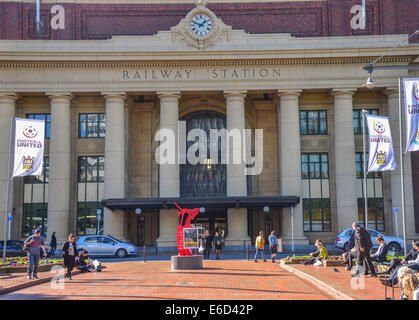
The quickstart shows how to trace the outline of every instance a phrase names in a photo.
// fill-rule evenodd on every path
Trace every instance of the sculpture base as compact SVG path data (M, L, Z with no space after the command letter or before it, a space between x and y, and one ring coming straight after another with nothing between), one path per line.
M182 256L176 255L178 256L172 256L171 259L171 271L182 270L204 269L203 268L203 259L202 255Z

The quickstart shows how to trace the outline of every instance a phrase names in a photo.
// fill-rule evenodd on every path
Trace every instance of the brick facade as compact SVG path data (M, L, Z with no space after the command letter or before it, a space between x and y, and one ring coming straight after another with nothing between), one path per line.
M365 30L352 30L349 25L353 15L350 11L352 6L360 4L360 0L330 0L323 1L282 2L218 4L209 2L206 6L211 10L227 24L236 29L242 29L250 33L289 33L298 37L312 37L393 34L412 34L419 26L419 20L417 14L419 10L419 0L371 0L367 2L367 24ZM0 39L31 39L84 40L105 39L115 35L152 35L161 30L168 30L179 22L190 10L194 8L193 4L61 4L65 9L65 30L53 30L49 27L51 18L50 8L55 4L41 4L41 19L44 25L40 34L36 34L35 19L35 0L33 3L5 2L0 2ZM410 42L419 42L419 36L414 36Z

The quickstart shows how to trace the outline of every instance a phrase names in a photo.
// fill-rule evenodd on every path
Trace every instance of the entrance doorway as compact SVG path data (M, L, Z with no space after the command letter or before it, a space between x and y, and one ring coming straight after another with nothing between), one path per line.
M214 236L217 231L221 235L223 239L227 236L227 221L225 212L210 212L212 213L199 214L192 223L196 227L200 227L202 234L205 230L209 230L210 234Z
M142 246L145 245L145 216L141 215L137 217L138 232L137 233L137 244L138 246Z

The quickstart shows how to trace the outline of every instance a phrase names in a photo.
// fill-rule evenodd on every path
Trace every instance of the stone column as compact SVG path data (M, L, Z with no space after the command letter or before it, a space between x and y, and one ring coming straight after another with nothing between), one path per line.
M299 122L299 97L302 90L289 90L285 91L278 91L279 99L279 104L277 112L280 138L277 140L281 143L279 147L280 175L279 182L281 195L293 195L301 197L301 152ZM304 234L303 227L303 220L302 199L300 199L300 203L294 207L293 215L294 233L294 243L296 246L309 244ZM291 217L291 208L283 208L281 214L281 237L284 245L290 246L292 238Z
M229 132L233 129L238 129L241 136L240 145L233 144L231 138L229 145L227 171L227 197L240 196L247 196L247 177L244 172L245 166L242 155L243 130L245 129L245 112L244 107L245 105L246 91L225 91L224 95L226 99L227 123L227 129ZM247 212L247 208L230 208L227 213L228 235L226 238L226 245L232 248L243 248L244 241L249 242ZM233 153L238 151L241 156L240 164L233 164Z
M5 212L7 190L9 161L10 140L11 124L11 119L15 114L15 102L17 98L15 93L4 93L0 92L0 241L4 241L4 234ZM11 184L10 194L9 209L10 211L13 206L13 189Z
M397 164L395 170L390 171L391 187L391 193L392 207L398 207L398 231L399 237L403 238L402 211L401 183L400 178L400 159L399 155L400 149L399 118L399 93L398 88L388 88L386 92L388 99L388 112L394 150ZM412 179L411 153L407 153L404 158L404 174L405 194L406 228L408 239L415 239L415 226L414 205ZM403 119L403 131L402 129L404 147L405 149L405 117ZM394 214L392 211L393 230L393 234L396 235L396 226L394 222ZM404 111L401 115L404 117ZM390 232L390 230L385 231Z
M350 228L353 222L358 221L358 208L356 190L355 148L353 120L353 97L355 90L345 90L337 89L331 91L334 98L334 140L336 187L337 215L337 224L338 230L342 230L346 228Z
M160 102L160 129L166 129L171 130L174 134L175 140L175 145L168 143L167 148L169 152L174 151L176 156L175 157L175 164L159 164L159 197L180 197L180 191L179 166L177 154L178 125L179 111L179 100L181 93L179 92L157 92ZM177 214L177 209L161 209L160 212L159 225L160 235L157 241L160 250L171 250L176 247L176 241L177 237L176 233L176 229L179 223L179 218Z
M125 198L125 132L124 113L126 94L123 92L101 92L105 99L106 113L106 127L105 150L104 196L105 199L114 198ZM111 210L104 207L104 234L111 234L117 238L126 239L124 228L125 214L123 210Z
M51 119L50 140L49 163L48 202L48 212L47 229L49 237L55 230L57 241L59 244L68 238L70 232L75 233L75 230L69 230L69 215L70 193L70 167L71 163L70 154L70 103L72 97L70 93L45 93L49 96L51 103Z

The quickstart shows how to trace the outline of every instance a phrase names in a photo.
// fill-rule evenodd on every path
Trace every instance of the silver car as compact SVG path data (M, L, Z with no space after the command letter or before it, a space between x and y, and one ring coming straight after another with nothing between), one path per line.
M111 236L93 235L89 236L83 236L79 238L76 242L77 252L87 250L89 255L96 256L116 256L120 258L125 257L129 255L135 255L137 254L135 245L129 243L123 242Z
M385 239L385 243L389 245L389 250L398 252L404 248L404 243L402 239L396 237L386 236L377 231L368 228L369 235L370 234L374 249L377 249L379 245L376 241L376 238L381 235ZM347 251L349 243L350 238L353 232L353 228L347 228L337 235L336 240L335 247L343 250Z

